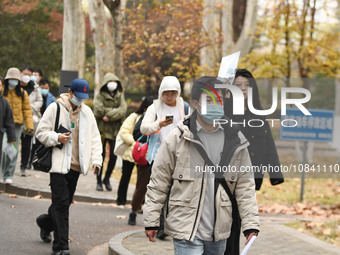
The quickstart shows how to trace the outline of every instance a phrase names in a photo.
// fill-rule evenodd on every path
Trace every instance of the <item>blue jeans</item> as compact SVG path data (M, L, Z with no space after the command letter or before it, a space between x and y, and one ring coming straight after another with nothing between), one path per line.
M196 236L193 242L178 239L174 239L173 238L175 255L223 255L226 247L226 240L221 240L216 242L212 241L204 241L199 239Z

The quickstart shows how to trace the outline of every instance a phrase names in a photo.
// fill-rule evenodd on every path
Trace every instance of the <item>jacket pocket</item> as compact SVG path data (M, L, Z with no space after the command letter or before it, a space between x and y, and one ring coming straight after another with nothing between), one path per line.
M195 177L190 176L190 168L176 168L174 173L172 177L173 179L173 183L169 199L169 203L172 204L181 205L185 206L186 205L188 206L192 200L194 192Z
M229 197L225 191L221 189L220 192L220 207L216 208L220 211L218 213L219 225L218 223L219 229L219 233L228 234L230 231L232 220L233 222L232 215L232 204L229 198Z

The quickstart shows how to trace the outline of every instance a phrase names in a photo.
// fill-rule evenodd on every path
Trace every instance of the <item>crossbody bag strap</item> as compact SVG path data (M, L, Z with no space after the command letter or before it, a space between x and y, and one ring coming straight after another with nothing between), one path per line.
M54 131L57 131L59 126L60 109L60 106L58 102L56 102L57 106L57 112L55 122Z
M231 202L232 202L233 205L236 201L235 197L233 196L224 178L218 177L217 178L218 182L220 183L228 195ZM198 144L194 143L194 145L207 165L209 166L213 166L213 164L212 162L202 147Z

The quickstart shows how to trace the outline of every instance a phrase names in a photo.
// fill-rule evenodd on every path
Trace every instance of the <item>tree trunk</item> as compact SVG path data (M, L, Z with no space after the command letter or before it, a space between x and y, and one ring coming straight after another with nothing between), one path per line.
M95 48L95 97L99 90L100 86L103 80L105 73L110 72L114 72L114 47L112 35L112 28L108 25L108 21L105 12L105 8L104 4L102 0L89 0L89 16L90 20L91 30L93 37Z
M223 26L223 22L221 11L223 12L225 8L219 10L214 6L219 1L213 0L214 1L208 0L204 0L205 7L203 11L202 28L205 34L210 40L209 45L201 49L201 58L200 60L202 68L205 72L201 75L208 74L214 75L211 73L214 69L215 65L221 61L222 56L219 50L220 46L218 44L215 39L219 37L219 31L221 31L220 26Z
M219 53L219 47L212 43L207 47L203 48L201 51L201 65L206 67L210 70L212 70L216 64L220 62L222 57L241 50L241 57L249 53L252 45L252 37L255 33L257 12L257 0L204 0L205 8L203 12L203 29L207 31L207 35L212 39L216 38L218 31L222 31L223 38L222 43L222 56Z
M340 117L340 74L339 74L335 82L336 82L336 86L335 90L336 92L335 109L335 115L338 117ZM338 24L338 31L340 31L340 0L338 0L337 14ZM340 46L338 43L338 49L340 52ZM340 40L340 33L339 35L339 42Z
M225 46L230 45L231 48L223 47L225 51L224 56L231 52L241 51L241 57L247 55L251 48L253 40L252 38L255 32L256 25L257 9L257 0L245 0L241 1L235 0L233 2L233 16L230 15L224 18L229 20L229 26L233 26L233 32L231 37L230 34L225 34L226 42ZM242 27L239 25L233 25L233 23L238 22L242 22L243 19L243 23ZM240 4L246 5L241 7ZM235 20L234 17L239 17ZM226 30L230 32L230 29ZM238 10L240 14L237 13ZM229 19L233 18L233 20Z
M123 50L123 37L122 39L123 24L124 10L126 6L126 0L118 0L114 1L110 0L103 0L104 4L107 6L110 11L112 17L113 23L113 30L114 52L114 59L115 73L121 80L121 81L125 80L124 77L124 72L123 53L122 48Z
M81 0L64 0L64 11L63 34L63 39L62 52L63 56L62 61L62 70L77 71L79 77L84 77L85 57L85 23Z

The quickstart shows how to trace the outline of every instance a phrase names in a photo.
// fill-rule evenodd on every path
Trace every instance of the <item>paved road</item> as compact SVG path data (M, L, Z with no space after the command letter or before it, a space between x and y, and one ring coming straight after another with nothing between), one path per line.
M42 242L39 236L39 228L36 226L35 219L38 215L46 211L50 203L49 200L42 199L36 200L32 198L21 197L15 198L10 198L8 194L4 193L0 195L0 208L1 214L0 223L1 227L0 236L0 254L9 255L29 255L33 254L40 255L46 255L51 253L51 244L47 244ZM70 244L71 255L85 255L93 247L107 242L116 234L127 231L136 230L136 227L127 226L127 219L118 219L117 216L127 216L130 209L122 209L108 205L98 206L86 203L77 203L70 206L70 237L72 241Z

